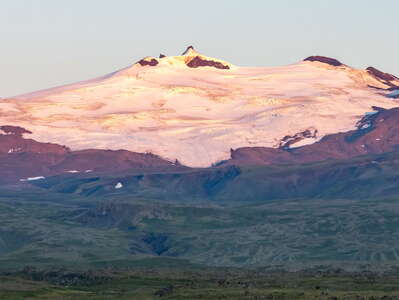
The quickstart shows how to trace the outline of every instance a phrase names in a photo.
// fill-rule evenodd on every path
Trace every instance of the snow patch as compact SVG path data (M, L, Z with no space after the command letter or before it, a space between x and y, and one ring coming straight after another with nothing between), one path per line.
M23 148L12 148L8 150L8 154L20 152L22 149Z
M293 144L288 148L293 149L298 148L303 146L308 145L315 143L316 140L317 142L317 138L316 137L312 137L310 138L306 138L294 143L295 144Z
M371 124L370 123L366 123L364 124L359 128L362 129L366 129L371 127Z
M45 177L43 176L38 176L36 177L29 177L25 179L20 179L20 181L33 181L45 179Z

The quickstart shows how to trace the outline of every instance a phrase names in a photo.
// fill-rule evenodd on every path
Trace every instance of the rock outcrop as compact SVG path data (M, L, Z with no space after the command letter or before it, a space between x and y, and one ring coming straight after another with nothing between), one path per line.
M341 66L343 65L339 60L332 58L321 56L311 56L303 60L306 61L315 61L325 63L334 66Z

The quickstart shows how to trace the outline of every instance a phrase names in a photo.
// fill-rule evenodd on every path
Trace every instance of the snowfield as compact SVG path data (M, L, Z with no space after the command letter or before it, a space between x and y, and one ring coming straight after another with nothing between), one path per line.
M344 66L335 67L324 63L305 61L282 67L238 67L225 62L204 56L190 50L185 55L160 58L156 66L143 66L138 63L116 72L96 79L6 99L0 99L0 124L21 126L33 132L29 137L42 142L51 142L66 145L73 150L93 148L110 149L125 149L137 152L150 152L172 161L178 160L182 164L193 167L206 167L230 157L230 149L248 146L278 147L285 136L293 136L308 129L317 130L315 137L310 137L293 144L294 147L316 142L325 135L354 129L358 119L373 111L372 106L390 108L399 106L397 100L386 97L391 92L369 87L388 88L382 82L377 80L366 71ZM231 69L219 69L212 67L189 68L186 61L195 56L227 64Z

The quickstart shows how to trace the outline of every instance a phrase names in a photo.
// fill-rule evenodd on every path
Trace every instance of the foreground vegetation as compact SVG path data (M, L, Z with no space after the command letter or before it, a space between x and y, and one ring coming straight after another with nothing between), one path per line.
M4 274L0 275L0 299L151 299L276 299L299 300L303 299L348 300L380 300L399 299L399 274L393 273L378 274L367 272L347 273L340 270L332 270L323 272L311 271L304 271L293 273L270 271L271 272L222 269L212 269L197 271L184 271L176 269L138 270L113 271L109 270L81 272L61 270L52 270L42 271L26 267L23 271Z

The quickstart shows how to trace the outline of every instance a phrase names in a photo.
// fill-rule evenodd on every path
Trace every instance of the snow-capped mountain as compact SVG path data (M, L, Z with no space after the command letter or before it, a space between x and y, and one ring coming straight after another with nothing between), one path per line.
M231 149L249 147L293 148L314 143L327 135L357 129L358 123L366 114L374 113L373 106L387 109L399 106L396 100L399 88L399 78L371 67L365 70L355 69L331 58L313 56L295 64L277 67L239 67L219 59L208 57L197 52L190 46L181 56L147 57L124 69L95 79L0 100L0 125L20 126L32 132L30 137L39 142L65 145L74 151L86 149L122 149L142 153L152 153L170 161L178 160L181 164L192 167L206 167L231 157Z

